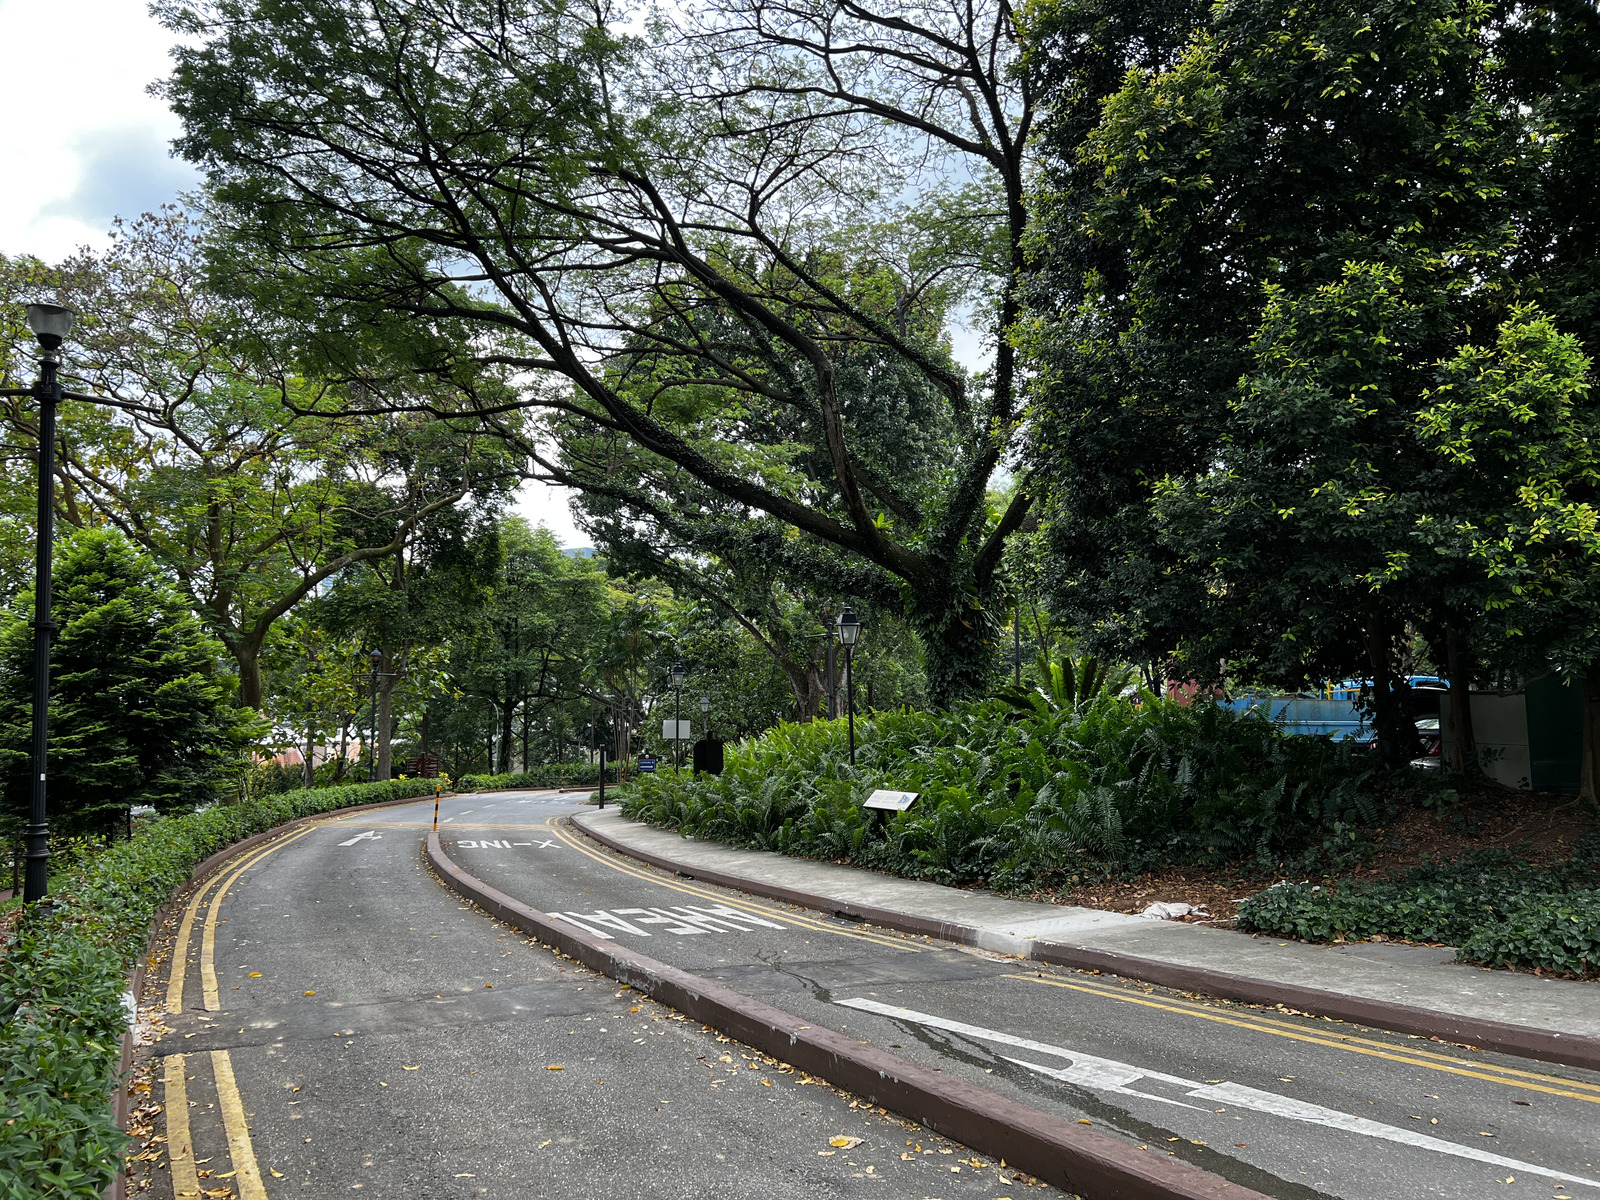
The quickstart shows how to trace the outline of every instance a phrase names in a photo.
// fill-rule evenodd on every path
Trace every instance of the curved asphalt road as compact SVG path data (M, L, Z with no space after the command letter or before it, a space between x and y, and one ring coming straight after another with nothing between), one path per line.
M212 925L215 982L208 997L204 961L206 895L197 896L181 988L184 1012L166 1017L164 1075L183 1062L197 1170L240 1169L227 1183L243 1200L376 1189L382 1196L575 1195L619 1187L650 1196L852 1195L956 1197L1048 1194L952 1145L802 1081L681 1019L538 947L465 906L423 870L417 848L433 811L419 803L319 826L245 868ZM440 830L446 852L464 869L531 906L814 1021L1064 1116L1074 1117L1276 1197L1600 1197L1600 1076L1331 1022L1218 1003L875 929L682 879L601 850L559 820L578 805L549 793L504 793L445 800ZM263 1182L251 1193L241 1137L229 1138L230 1068ZM185 1151L167 1128L180 1195ZM858 1146L829 1147L833 1135L864 1138Z
M433 805L420 803L320 823L235 860L179 912L158 955L167 965L150 973L144 1012L160 1039L142 1052L163 1111L157 1160L140 1165L149 1196L248 1200L365 1195L399 1198L639 1196L669 1198L935 1197L1060 1196L927 1131L845 1097L538 946L457 899L423 867L420 849ZM538 800L522 811L536 822L571 805ZM446 799L446 815L480 807L481 799Z

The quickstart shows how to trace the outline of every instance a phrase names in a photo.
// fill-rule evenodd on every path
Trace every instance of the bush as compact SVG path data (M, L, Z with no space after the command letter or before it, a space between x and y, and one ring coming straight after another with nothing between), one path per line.
M1313 942L1383 938L1455 945L1459 961L1588 975L1600 969L1600 837L1591 835L1576 842L1572 859L1546 867L1532 866L1504 850L1478 851L1453 861L1428 863L1405 871L1393 879L1327 888L1304 884L1280 884L1249 898L1239 907L1239 927Z
M661 768L624 786L620 799L628 815L690 835L815 858L846 861L952 885L982 882L1004 889L1060 885L1073 879L1169 863L1278 862L1288 856L1320 853L1323 843L1382 816L1383 806L1366 786L1372 772L1369 755L1326 739L1288 736L1261 713L1238 713L1212 704L1184 705L1143 693L1137 704L1103 691L1079 703L1022 714L1004 701L987 701L937 713L882 713L858 720L857 766L850 766L844 721L786 724L728 751L725 774L714 778ZM911 811L880 818L861 804L878 787L921 792Z
M98 1198L117 1171L127 1140L112 1118L109 1099L117 1083L121 1035L128 1019L121 1002L131 968L145 950L154 913L188 880L194 866L228 844L286 821L354 805L432 793L431 781L405 780L332 789L303 790L155 821L129 841L117 843L56 883L53 905L30 910L0 949L0 1200L34 1200L37 1196Z
M463 775L457 782L457 789L464 792L474 791L597 785L599 781L599 768L597 763L574 762L542 765L530 771L516 774L482 775ZM607 784L617 781L617 767L615 763L607 763Z

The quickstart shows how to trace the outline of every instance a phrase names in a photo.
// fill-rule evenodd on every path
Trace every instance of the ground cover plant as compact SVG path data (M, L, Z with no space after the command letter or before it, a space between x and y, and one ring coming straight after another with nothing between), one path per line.
M1600 975L1600 835L1590 834L1576 841L1571 858L1546 865L1531 864L1518 851L1500 848L1475 851L1451 860L1425 862L1386 879L1344 882L1330 886L1286 882L1267 889L1240 904L1238 927L1316 942L1387 939L1457 946L1457 961L1576 975Z
M233 842L286 821L354 805L432 793L431 780L402 780L287 793L158 820L53 882L53 904L32 906L0 944L0 1200L98 1197L112 1181L128 1140L112 1119L110 1103L120 1063L120 1036L129 1019L122 999L132 967L146 948L151 921L162 904L187 882L194 865Z
M1289 736L1264 716L1206 704L1183 704L1143 693L1134 700L1105 689L1059 702L1042 697L1027 706L997 698L937 712L879 713L857 719L857 762L851 767L845 721L786 724L730 749L720 778L661 768L624 785L621 805L630 816L690 835L813 858L836 860L955 885L984 883L1003 890L1036 890L1161 864L1253 862L1262 865L1315 861L1361 840L1357 831L1381 820L1391 807L1367 753L1326 739ZM861 806L875 787L920 792L910 811L884 816Z

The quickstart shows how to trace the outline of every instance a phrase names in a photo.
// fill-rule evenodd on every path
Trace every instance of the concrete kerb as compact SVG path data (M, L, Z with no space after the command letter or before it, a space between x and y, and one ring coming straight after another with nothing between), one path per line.
M1138 1149L1114 1137L1021 1104L996 1093L802 1022L798 1017L716 983L565 926L461 870L442 850L437 833L428 833L424 844L426 859L445 884L486 912L579 962L741 1042L1061 1188L1097 1200L1266 1200L1261 1194L1180 1161Z
M1600 1039L1554 1032L1491 1019L1468 1016L1200 967L1042 939L1031 943L1028 957L1038 961L1099 972L1246 1003L1289 1007L1309 1014L1570 1066L1600 1071ZM571 826L615 852L686 877L904 932L930 936L964 945L979 945L979 929L926 919L915 914L863 905L846 904L794 888L675 861L667 856L628 845L578 819Z
M413 803L426 798L424 793L415 797L351 806L291 820L240 840L211 855L193 868L189 881L159 908L152 919L145 949L130 975L128 993L133 999L133 1020L137 1019L137 1005L151 960L149 951L169 918L186 900L195 885L203 882L234 858L304 825L331 817ZM125 1130L131 1113L131 1097L126 1085L136 1049L132 1025L121 1036L121 1057L116 1090L112 1098L112 1108L116 1124ZM102 1195L105 1200L124 1200L126 1193L126 1172L120 1171ZM457 793L441 793L441 800Z

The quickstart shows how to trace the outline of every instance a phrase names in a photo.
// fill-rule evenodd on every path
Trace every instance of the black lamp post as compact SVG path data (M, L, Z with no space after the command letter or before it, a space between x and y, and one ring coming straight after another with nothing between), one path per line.
M376 705L383 654L379 649L373 649L367 657L371 665L371 703L370 726L371 735L369 753L368 783L375 781L377 744L376 743Z
M679 735L681 731L681 687L687 676L686 667L679 661L673 665L669 672L669 679L675 691L674 742L674 768L681 768L681 739Z
M853 716L853 652L863 627L854 610L847 606L841 612L837 619L836 628L838 639L846 654L847 704L849 727L850 765L855 766L855 742Z
M32 789L29 825L25 828L25 903L44 899L48 892L48 845L47 784L50 646L55 625L52 619L53 489L53 451L57 408L62 398L58 376L59 348L71 330L76 313L72 309L56 304L33 303L26 306L26 322L42 348L40 377L33 391L39 405L37 476L37 530L33 700L32 707Z

